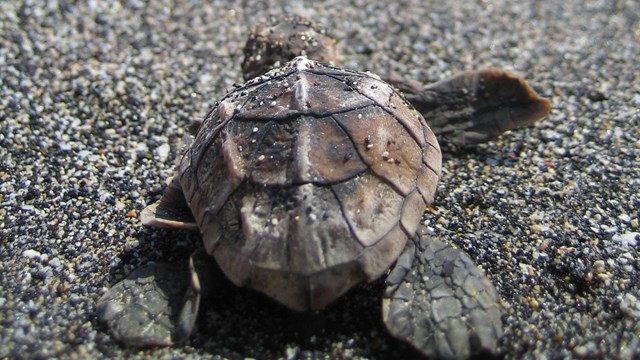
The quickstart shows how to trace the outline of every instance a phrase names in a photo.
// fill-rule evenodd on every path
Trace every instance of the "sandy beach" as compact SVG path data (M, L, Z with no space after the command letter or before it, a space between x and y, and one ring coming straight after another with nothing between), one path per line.
M532 127L510 132L496 141L444 154L443 174L433 206L437 213L425 213L424 221L442 240L465 250L493 281L502 299L504 334L499 350L506 359L606 358L631 359L640 357L640 62L640 1L417 1L331 1L289 6L287 1L77 1L1 1L0 15L0 358L65 358L314 359L318 358L377 359L420 358L417 352L388 335L383 325L380 307L383 285L379 282L358 287L315 316L296 314L258 294L226 285L204 304L195 333L185 345L158 349L127 349L114 342L96 318L95 304L105 291L143 263L184 260L200 243L198 234L145 228L139 221L140 210L160 197L171 175L190 121L202 118L226 90L241 80L242 49L250 29L274 15L302 15L327 27L341 42L343 67L384 75L400 75L429 84L461 71L489 67L505 68L524 77L537 92L551 100L552 113Z

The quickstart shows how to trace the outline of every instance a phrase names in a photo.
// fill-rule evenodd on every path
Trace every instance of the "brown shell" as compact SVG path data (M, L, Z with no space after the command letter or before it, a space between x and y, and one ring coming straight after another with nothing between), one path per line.
M192 145L183 156L179 168L179 180L203 236L205 247L235 285L253 287L295 310L321 309L357 283L378 278L397 258L409 237L413 235L427 206L432 200L440 173L441 159L438 143L420 114L387 84L372 75L329 67L300 56L283 67L238 87L225 96L205 119Z

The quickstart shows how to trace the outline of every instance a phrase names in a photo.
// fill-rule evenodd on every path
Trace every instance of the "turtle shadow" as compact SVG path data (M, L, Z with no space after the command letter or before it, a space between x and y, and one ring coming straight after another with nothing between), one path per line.
M358 357L374 359L425 359L425 356L411 346L391 336L384 325L381 310L384 291L386 287L384 277L371 283L358 285L321 311L295 312L255 291L236 287L228 281L221 285L216 293L211 294L202 304L196 332L189 342L190 346L229 358L279 358L296 359L319 358L354 358ZM473 359L501 358L492 357L488 354L480 354Z
M277 358L314 358L318 357L345 358L349 357L418 359L423 358L417 351L388 334L382 320L381 304L385 286L382 279L370 284L364 284L357 286L323 310L314 312L295 312L253 290L238 288L228 282L203 302L197 325L196 333L189 342L191 346L228 357Z

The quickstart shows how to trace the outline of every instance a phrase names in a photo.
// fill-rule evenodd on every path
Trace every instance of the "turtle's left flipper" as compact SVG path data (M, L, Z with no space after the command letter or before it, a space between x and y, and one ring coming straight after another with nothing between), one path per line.
M430 236L424 227L420 227L415 237L407 242L407 246L386 280L387 286L383 301L383 316L385 324L392 335L408 342L429 357L449 359L465 359L476 354L487 353L495 354L498 341L502 334L501 310L497 293L490 281L465 253Z
M144 208L140 214L140 218L143 225L160 228L177 229L181 229L193 231L197 231L198 227L186 200L179 180L179 176L174 176L169 183L166 191L163 195L160 200Z
M126 345L139 347L158 346L168 346L185 341L190 335L195 324L201 297L213 287L213 276L210 270L212 258L206 258L204 251L195 253L189 260L189 264L182 262L174 264L158 263L147 264L132 272L129 277L109 289L97 303L98 319L107 325L114 339Z
M474 71L465 71L430 85L424 86L418 82L395 77L391 77L385 80L403 92L406 98L423 116L430 127L439 139L456 146L462 146L489 141L507 131L529 125L547 115L550 110L550 102L537 94L523 78L504 70L491 68Z

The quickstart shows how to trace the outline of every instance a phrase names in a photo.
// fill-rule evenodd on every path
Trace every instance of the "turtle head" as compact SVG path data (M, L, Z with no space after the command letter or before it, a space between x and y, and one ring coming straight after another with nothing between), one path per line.
M251 32L244 49L244 60L242 64L242 68L245 80L248 80L263 74L272 69L280 66L298 56L305 56L311 59L326 63L337 63L336 40L323 28L302 17L296 16L294 17L285 17L272 22L271 26L260 25Z

